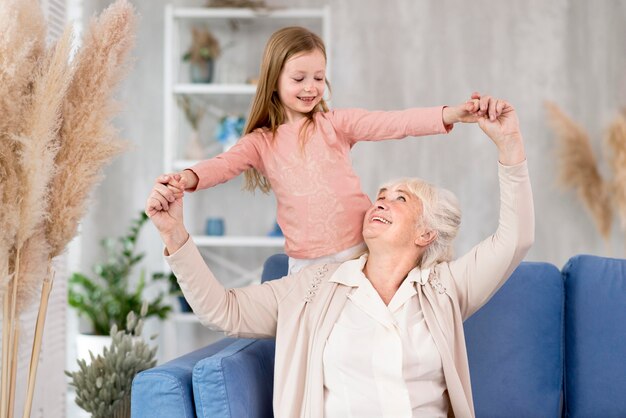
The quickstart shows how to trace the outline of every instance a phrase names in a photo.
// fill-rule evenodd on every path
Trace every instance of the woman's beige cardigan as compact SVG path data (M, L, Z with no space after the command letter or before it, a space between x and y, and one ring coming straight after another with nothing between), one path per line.
M274 390L274 411L277 418L310 417L321 418L324 410L323 369L322 360L325 343L343 307L351 288L331 281L333 274L342 274L340 264L309 267L297 274L280 279L244 288L226 290L214 277L192 241L188 240L186 244L175 253L166 257L178 279L184 294L196 314L204 325L223 330L229 335L244 337L276 338ZM416 284L418 297L428 326L441 356L452 414L457 417L474 417L474 412L468 363L462 322L487 302L522 260L534 239L534 215L531 189L526 162L513 166L499 166L500 190L500 216L497 231L457 260L437 264L428 275L429 279ZM421 274L417 268L409 274Z

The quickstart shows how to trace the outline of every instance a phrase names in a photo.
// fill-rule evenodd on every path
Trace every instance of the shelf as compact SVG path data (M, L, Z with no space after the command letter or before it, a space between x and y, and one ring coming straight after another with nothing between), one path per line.
M195 18L208 19L256 19L260 18L281 19L292 19L303 18L320 19L325 16L323 9L288 9L264 10L258 9L256 10L244 8L174 8L173 14L174 18L184 18L191 19Z
M176 94L198 94L231 95L254 95L256 92L256 85L250 84L237 84L201 83L196 83L192 84L175 84L172 91Z
M177 312L172 315L172 319L176 322L183 323L199 323L199 319L198 318L194 313L190 312L185 313L181 312Z
M198 247L269 247L271 248L284 247L284 237L256 236L193 236L192 238Z

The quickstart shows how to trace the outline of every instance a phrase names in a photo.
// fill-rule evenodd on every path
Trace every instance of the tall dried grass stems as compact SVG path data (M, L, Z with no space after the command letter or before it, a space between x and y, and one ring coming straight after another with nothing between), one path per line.
M118 0L101 13L100 17L91 21L81 49L70 63L71 33L69 27L53 47L47 48L45 44L46 25L38 0L1 0L0 5L0 139L0 268L0 294L3 306L2 313L3 342L2 351L2 381L0 418L4 418L13 404L12 394L15 390L15 379L10 374L10 367L17 358L16 346L19 314L33 303L40 290L52 258L60 254L75 235L80 221L86 210L89 195L101 180L103 167L126 148L111 122L120 108L110 95L129 70L128 57L134 42L135 16L133 8L127 0Z
M620 223L622 230L626 230L626 110L617 116L609 128L607 135L607 158L612 169L613 177L611 188L612 195L615 206L620 219Z
M75 236L79 222L86 210L85 202L94 185L101 181L101 167L125 149L127 144L117 138L117 132L108 121L118 112L118 106L110 97L111 90L116 86L128 70L127 58L134 42L135 17L131 5L125 0L119 0L103 12L99 18L92 21L85 36L83 45L75 58L76 71L62 109L61 148L56 158L57 172L51 187L54 191L49 204L50 217L46 225L46 233L53 257L61 253L69 241Z
M593 152L589 138L584 129L562 112L557 105L551 102L546 102L549 120L557 136L557 151L559 159L559 182L564 187L574 189L579 197L590 213L601 235L607 243L609 239L612 221L612 208L610 200L610 192L608 184L602 177L597 167L597 163Z

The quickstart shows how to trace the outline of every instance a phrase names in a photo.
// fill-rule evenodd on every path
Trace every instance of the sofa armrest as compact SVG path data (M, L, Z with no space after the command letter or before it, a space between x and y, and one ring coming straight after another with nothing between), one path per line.
M220 351L198 362L193 369L193 388L197 417L213 417L234 418L243 417L258 418L273 417L272 398L273 394L275 341L271 340L239 339Z
M194 407L192 380L193 368L198 362L219 352L233 343L237 339L227 338L173 360L164 364L139 373L133 380L131 395L131 414L133 418L169 418L173 417L196 418L196 413Z

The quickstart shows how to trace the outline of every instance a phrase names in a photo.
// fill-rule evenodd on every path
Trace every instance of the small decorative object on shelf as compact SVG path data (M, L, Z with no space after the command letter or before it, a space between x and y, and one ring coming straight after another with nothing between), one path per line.
M70 384L76 388L76 403L95 418L113 417L118 418L130 418L130 397L132 381L137 373L155 366L157 346L151 348L141 337L144 318L149 308L144 302L139 319L132 310L127 316L125 329L119 330L115 324L109 329L112 340L110 347L105 347L102 355L94 356L92 352L89 365L84 359L78 360L79 370L74 372L65 371L65 374L72 379Z
M225 232L224 218L208 218L206 222L205 229L205 234L211 236L223 236Z
M282 237L284 236L282 230L277 222L275 222L273 228L270 232L267 233L267 236L272 237Z
M199 138L199 124L206 112L206 108L196 103L193 103L189 96L184 95L177 97L177 103L182 109L186 119L192 129L189 140L186 147L184 155L185 158L191 160L199 160L205 158L205 153L204 148Z
M183 61L190 61L190 78L193 83L212 83L214 74L214 62L219 56L221 52L219 43L217 39L206 27L192 27L192 43L189 49L183 56Z
M193 312L189 304L185 298L181 290L176 277L173 272L166 273L161 272L152 275L153 280L166 280L168 283L168 293L177 299L180 307L180 311L186 313Z
M244 116L240 116L229 115L222 118L217 128L215 137L222 145L224 152L228 151L238 140L242 136L245 125L245 120Z
M208 0L206 4L207 7L233 8L241 8L262 9L266 9L267 7L264 0Z

